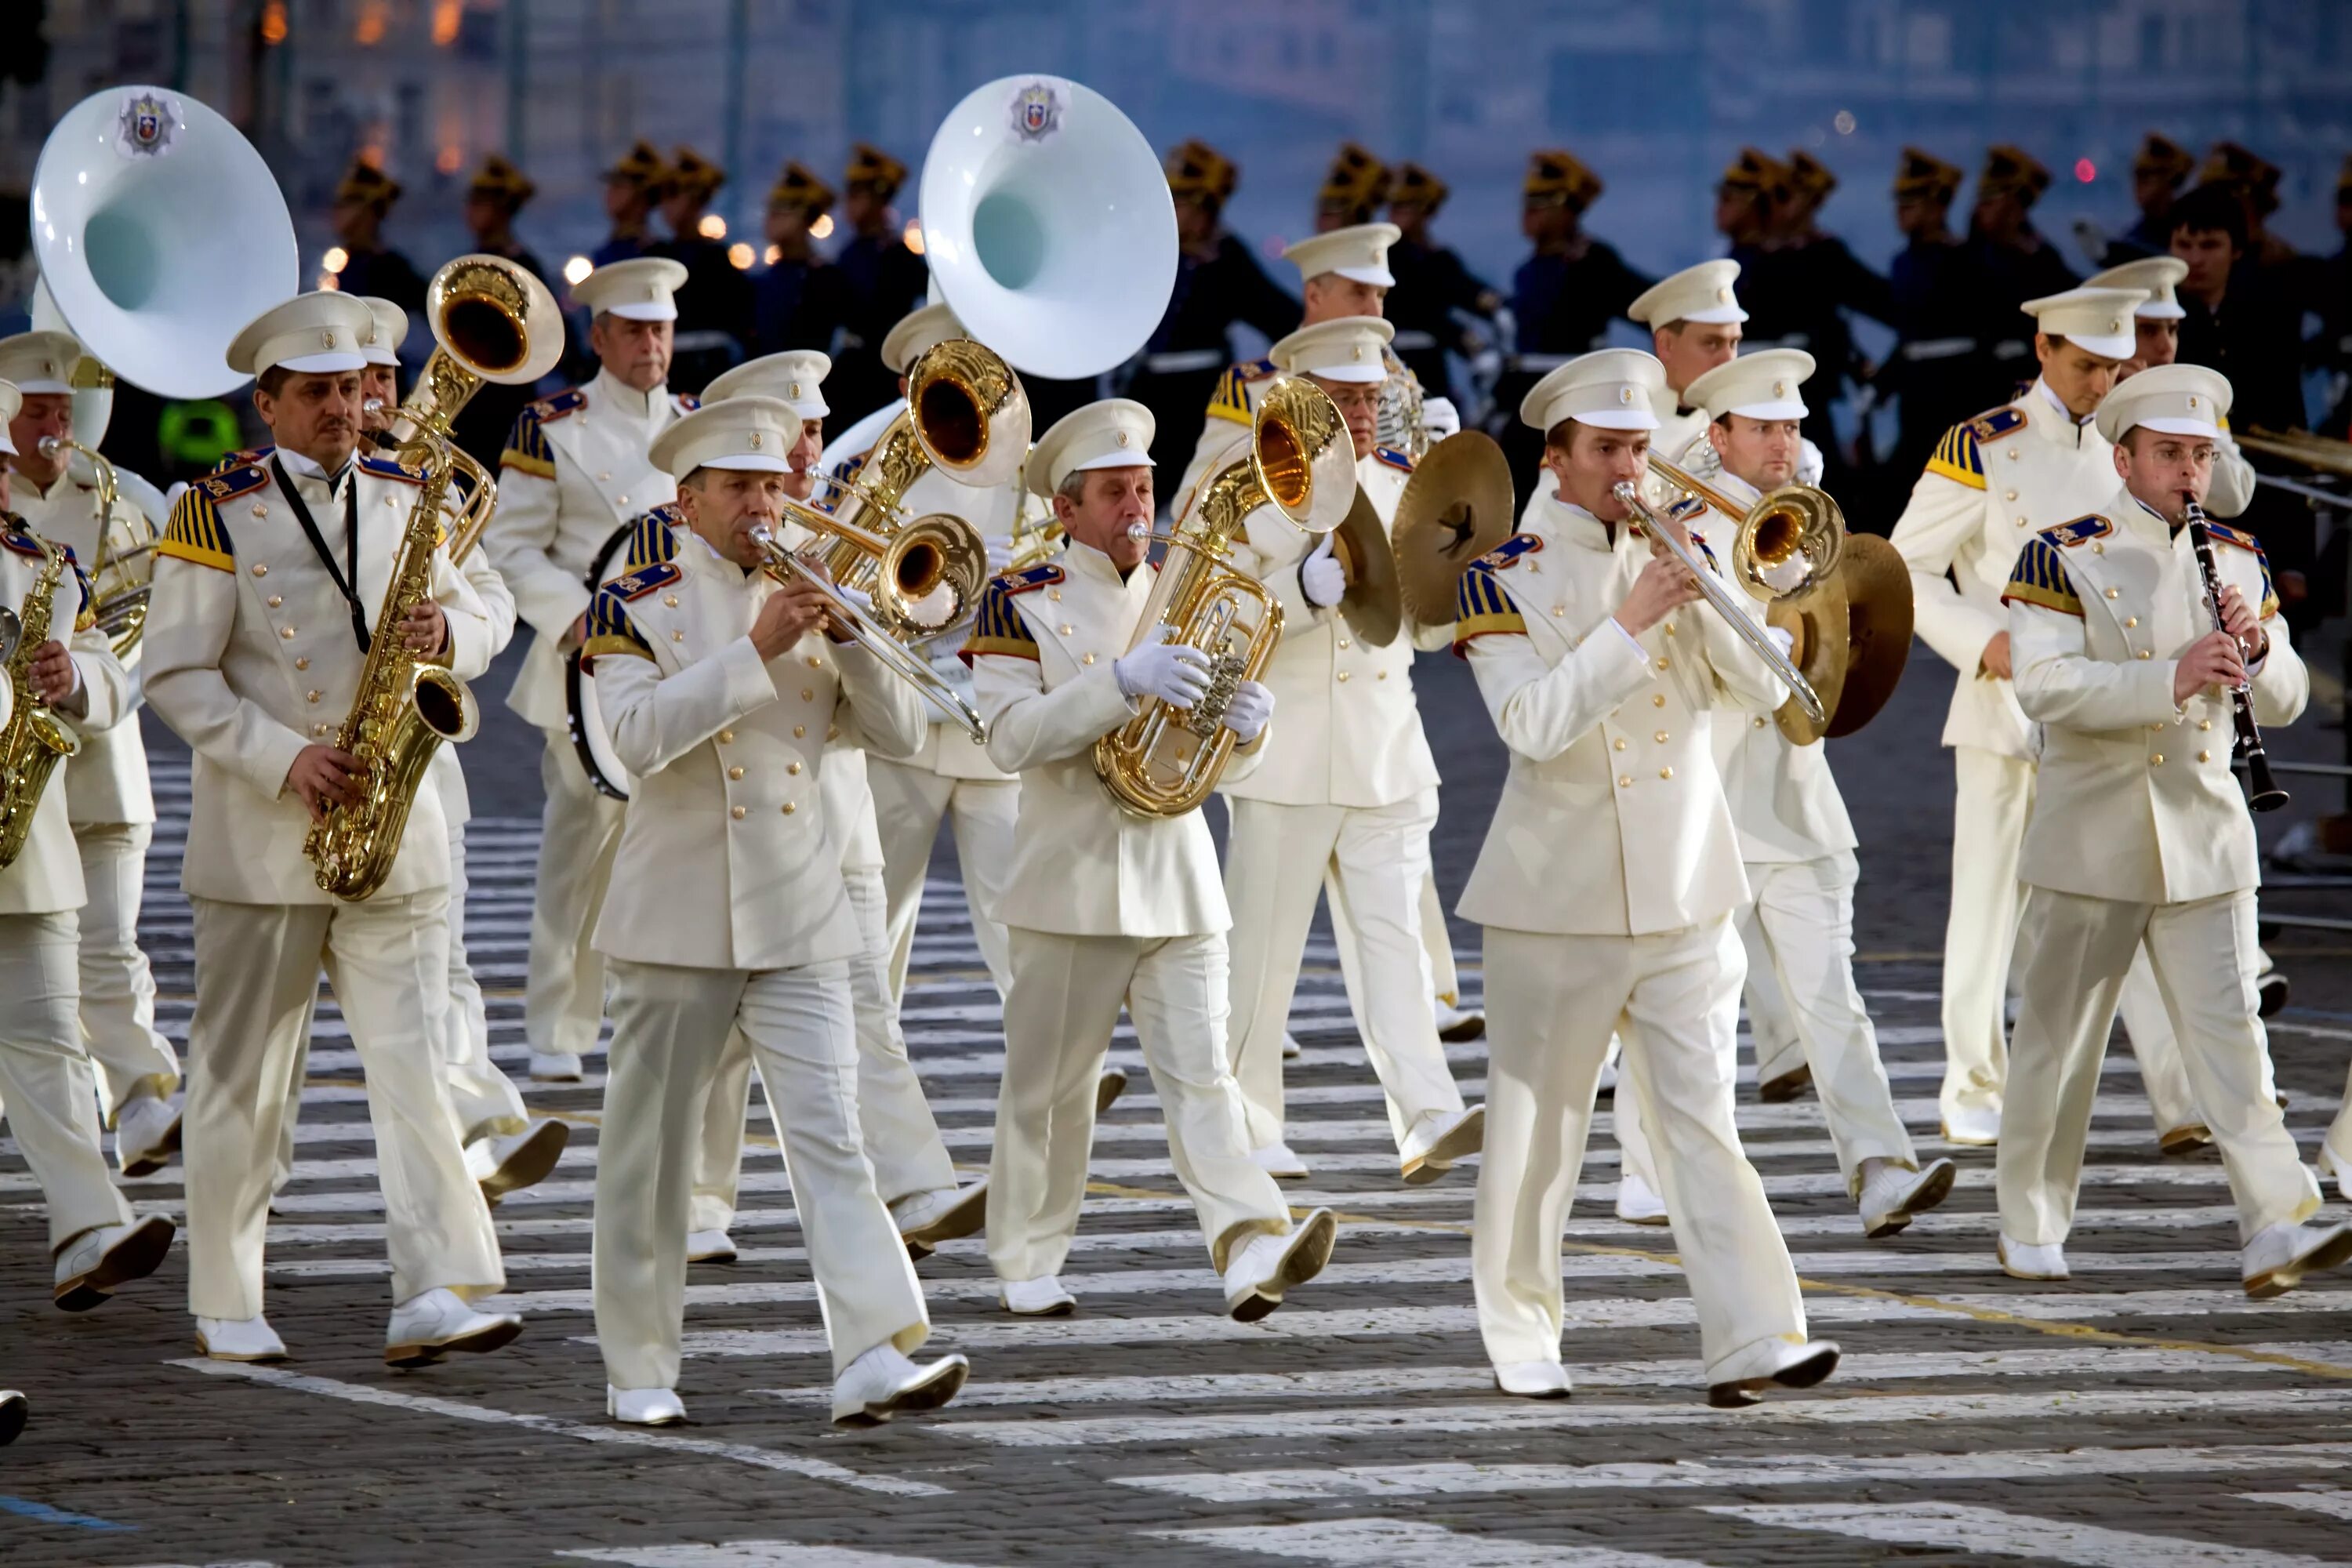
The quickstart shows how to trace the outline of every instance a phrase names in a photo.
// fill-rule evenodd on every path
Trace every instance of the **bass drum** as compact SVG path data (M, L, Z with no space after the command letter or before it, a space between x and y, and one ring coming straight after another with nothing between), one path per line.
M594 678L576 657L565 663L565 681L568 726L574 750L594 789L604 796L627 802L636 782L615 754L597 700ZM634 521L618 528L600 548L584 580L593 595L623 564L635 527Z

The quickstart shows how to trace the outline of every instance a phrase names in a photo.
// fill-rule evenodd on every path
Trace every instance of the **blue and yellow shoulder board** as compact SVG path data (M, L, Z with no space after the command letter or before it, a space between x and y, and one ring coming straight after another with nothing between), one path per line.
M195 480L174 504L157 553L223 571L235 571L234 547L217 506L221 500L252 491L267 479L266 471L249 468Z
M543 426L565 417L587 405L585 390L571 388L525 405L519 414L499 459L500 467L552 479L556 473L552 448L544 437Z
M1972 417L1965 424L1979 442L1997 439L2025 425L2028 418L2024 411L2011 404Z
M1374 455L1381 464L1410 473L1413 468L1412 459L1402 452L1386 447L1378 447Z
M201 491L212 501L216 504L256 490L269 483L271 477L267 468L257 461L236 468L226 468L192 482L190 492Z
M623 577L597 591L589 608L587 634L577 656L583 665L600 656L617 654L653 658L652 647L635 628L625 605L630 595L622 591L634 578ZM676 567L660 567L653 570L677 574ZM642 591L649 592L659 584L650 584Z
M237 468L266 464L276 450L274 445L265 445L257 447L237 450L226 454L216 463L212 472L215 474L226 473Z
M983 594L971 631L958 655L968 668L982 655L993 655L1038 660L1041 649L1013 605L1015 595L1064 578L1062 568L1048 563L1019 572L1003 574L991 579Z
M2207 531L2215 542L2227 543L2259 555L2265 553L2263 546L2253 535L2233 527L2209 520L2206 523Z
M12 552L36 558L45 558L45 552L40 542L28 533L13 527L0 525L0 543ZM73 559L73 553L69 546L61 546L69 563Z
M1522 556L1541 551L1544 546L1541 537L1528 533L1517 533L1506 540L1503 543L1473 563L1473 566L1495 570L1507 569L1516 563Z
M1015 595L1063 582L1067 577L1064 568L1054 563L1045 563L1018 571L1003 573L991 579L991 588L1000 588L1007 595Z
M2109 535L2114 531L2113 525L2105 516L2090 514L2038 531L2040 536L2059 546L2072 548L2093 540Z
M1222 374L1206 409L1209 416L1247 424L1252 416L1248 387L1275 374L1276 367L1271 358L1234 363Z
M678 552L675 529L684 521L673 502L650 510L634 523L624 570L633 573L646 567L672 561Z
M359 465L363 471L377 477L421 486L426 482L426 477L423 472L404 467L395 460L383 456L371 455L359 458Z
M540 423L551 423L586 406L588 400L585 389L573 386L527 405L523 412Z
M613 580L601 591L624 602L635 601L682 579L684 573L674 562L665 562L648 565Z
M2280 604L2265 551L2256 537L2242 530L2208 520L2206 525L2209 534L2216 542L2226 543L2252 553L2256 558L2260 576L2262 602L2257 608L2258 619L2270 619L2279 611Z
M2084 607L2073 586L2059 547L2050 538L2061 530L2046 530L2029 541L2013 565L2011 578L2003 591L2002 603L2021 602L2077 616L2084 616Z
M698 410L701 405L698 396L688 394L673 394L673 402L679 413L690 413Z

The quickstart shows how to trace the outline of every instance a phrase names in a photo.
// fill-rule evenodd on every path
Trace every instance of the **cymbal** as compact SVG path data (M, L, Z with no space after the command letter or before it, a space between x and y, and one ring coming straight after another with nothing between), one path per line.
M1414 469L1398 503L1391 532L1403 605L1416 623L1425 626L1444 626L1454 620L1455 592L1462 574L1473 561L1500 545L1516 530L1516 505L1508 464L1496 442L1480 431L1463 431L1434 443Z
M1904 560L1887 540L1867 533L1847 535L1838 572L1848 603L1849 637L1842 696L1834 707L1827 735L1837 738L1855 732L1870 721L1889 700L1900 679L1914 637L1914 600L1909 571Z
M1814 690L1825 713L1833 721L1838 711L1847 671L1846 627L1849 616L1849 604L1843 578L1832 574L1804 593L1773 599L1766 609L1766 625L1788 631L1793 639L1788 657ZM1805 745L1822 739L1829 725L1817 726L1792 696L1774 711L1776 724L1793 744Z
M1402 608L1396 560L1389 534L1369 495L1358 485L1350 510L1336 530L1333 553L1345 572L1348 585L1338 608L1363 644L1382 647L1393 642L1401 627Z

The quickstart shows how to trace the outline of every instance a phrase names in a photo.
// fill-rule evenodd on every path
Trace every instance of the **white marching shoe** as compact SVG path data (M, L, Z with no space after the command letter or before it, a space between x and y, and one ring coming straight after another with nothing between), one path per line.
M969 1362L961 1354L950 1354L927 1363L918 1363L887 1342L872 1348L856 1358L835 1384L832 1409L834 1422L844 1425L879 1425L902 1411L935 1409L946 1405L961 1389L969 1373Z
M1481 1103L1455 1112L1434 1110L1422 1114L1410 1131L1400 1152L1402 1179L1408 1184L1427 1184L1444 1175L1457 1160L1479 1152L1483 1144L1485 1108Z
M1620 1222L1658 1227L1671 1223L1664 1200L1645 1180L1630 1171L1621 1175L1615 1200L1615 1214Z
M1097 1115L1104 1113L1121 1097L1128 1084L1128 1076L1123 1069L1113 1067L1104 1068L1098 1079L1096 1101Z
M1760 1403L1764 1393L1771 1387L1800 1389L1813 1387L1831 1376L1842 1354L1835 1342L1822 1341L1791 1342L1777 1339L1759 1342L1728 1359L1708 1388L1707 1404L1716 1408L1741 1408Z
M583 1078L582 1059L578 1054L567 1052L541 1052L534 1049L529 1055L529 1076L532 1081L543 1083L579 1083Z
M1941 1134L1947 1142L1956 1144L1974 1146L1987 1146L1998 1144L2001 1111L1997 1108L1970 1106L1946 1113L1941 1121Z
M1294 1035L1286 1029L1284 1031L1282 1053L1285 1059L1298 1059L1303 1054L1303 1047Z
M893 1221L911 1257L918 1259L929 1255L942 1243L970 1236L983 1227L986 1213L987 1180L985 1176L967 1186L942 1188L905 1196L889 1206Z
M1568 1398L1572 1392L1570 1378L1561 1363L1554 1359L1495 1364L1494 1371L1497 1385L1504 1394L1525 1397L1549 1399Z
M1062 1285L1057 1277L1046 1276L1028 1280L1004 1280L1000 1282L1000 1300L1004 1309L1017 1316L1059 1316L1068 1314L1076 1305L1075 1299Z
M2242 1248L2242 1274L2246 1295L2258 1300L2276 1297L2303 1284L2305 1275L2336 1268L2352 1259L2352 1224L2290 1221L2266 1226Z
M149 1093L136 1094L117 1111L114 1121L115 1152L118 1169L125 1178L150 1176L165 1167L171 1155L180 1149L182 1138L182 1112L166 1100Z
M1223 1279L1227 1311L1236 1321L1246 1322L1259 1321L1281 1306L1287 1289L1313 1279L1327 1264L1336 1241L1337 1220L1328 1209L1316 1209L1286 1235L1256 1234L1230 1257Z
M123 1285L152 1274L165 1257L175 1231L173 1222L161 1215L152 1215L123 1225L96 1226L69 1239L55 1255L53 1301L58 1308L70 1313L93 1310Z
M1441 1041L1447 1043L1463 1043L1481 1037L1486 1031L1486 1016L1483 1009L1460 1007L1444 996L1434 996L1433 1000L1433 1017Z
M2068 1279L2070 1275L2062 1243L2025 1244L2015 1241L2004 1233L1998 1236L1997 1255L2003 1272L2012 1278L2030 1280L2056 1281Z
M1252 1150L1251 1159L1266 1173L1278 1179L1302 1179L1309 1173L1304 1160L1285 1142L1279 1142Z
M468 1172L478 1182L487 1202L495 1205L506 1194L537 1184L552 1172L568 1142L570 1127L561 1121L543 1119L533 1121L516 1133L480 1138L467 1145L465 1152Z
M688 1263L708 1262L731 1263L737 1259L738 1252L730 1234L723 1228L689 1231L687 1240L687 1256Z
M673 1389L619 1389L607 1384L607 1416L625 1424L649 1426L667 1426L682 1422L686 1417L685 1405Z
M210 1359L241 1363L274 1362L285 1359L288 1353L284 1343L261 1315L236 1321L197 1317L196 1334L199 1350Z
M521 1320L515 1314L490 1314L478 1311L447 1288L435 1288L394 1306L387 1331L384 1361L394 1366L426 1365L451 1352L489 1352L512 1342L521 1331Z
M1865 1237L1875 1239L1899 1233L1918 1215L1937 1206L1950 1194L1957 1169L1949 1159L1937 1159L1916 1172L1887 1161L1867 1160L1858 1205Z

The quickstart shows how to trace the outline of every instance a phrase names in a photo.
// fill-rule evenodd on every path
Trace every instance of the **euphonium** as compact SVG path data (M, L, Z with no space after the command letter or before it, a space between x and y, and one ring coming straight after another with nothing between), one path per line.
M33 689L29 672L35 652L48 641L54 594L68 564L68 552L61 547L37 539L45 559L20 612L0 607L0 648L5 648L5 664L0 664L0 870L13 864L25 847L40 797L58 761L77 753L80 742L70 726L58 718Z
M1328 533L1344 519L1354 498L1352 442L1337 405L1307 379L1285 375L1267 388L1254 419L1246 455L1203 479L1172 534L1130 648L1158 637L1196 647L1211 660L1211 689L1194 707L1179 710L1147 696L1138 715L1095 744L1096 769L1120 806L1139 816L1173 817L1196 808L1213 790L1237 741L1221 723L1238 683L1258 678L1280 640L1284 615L1278 600L1258 582L1227 564L1231 550L1251 512L1268 506L1308 534Z

